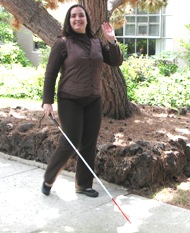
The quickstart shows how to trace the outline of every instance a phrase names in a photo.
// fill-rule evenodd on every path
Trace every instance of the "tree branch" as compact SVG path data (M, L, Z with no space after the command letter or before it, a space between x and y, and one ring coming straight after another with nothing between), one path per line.
M122 4L126 3L126 0L108 0L108 6L109 14L111 15L115 9L122 5Z
M36 34L49 45L51 46L54 44L56 36L54 35L59 35L61 32L61 27L60 23L47 12L40 2L37 2L33 0L0 0L0 4L8 11L20 21L23 25L34 33ZM48 37L47 35L47 31L49 32Z

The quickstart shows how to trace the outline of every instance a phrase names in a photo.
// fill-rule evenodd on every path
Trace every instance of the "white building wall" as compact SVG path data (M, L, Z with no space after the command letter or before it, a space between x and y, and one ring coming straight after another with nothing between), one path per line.
M157 39L156 44L156 54L158 54L161 52L165 51L178 52L183 51L183 48L180 43L180 40L187 40L187 42L190 38L190 34L188 30L187 30L185 26L186 24L190 24L190 15L189 11L190 7L190 0L169 0L166 8L164 14L166 14L164 22L163 33L164 37L160 38L162 39Z
M172 51L177 51L182 50L182 48L180 44L180 40L183 39L183 40L188 39L186 40L190 39L190 35L188 31L185 26L186 24L190 24L190 0L169 0L169 3L172 8L171 10L173 15L173 22L171 22L172 33L173 41Z
M22 30L18 31L17 34L17 41L23 49L25 52L26 56L31 62L34 66L38 66L41 61L41 55L40 51L35 51L34 48L33 36L32 32L24 27L22 27Z

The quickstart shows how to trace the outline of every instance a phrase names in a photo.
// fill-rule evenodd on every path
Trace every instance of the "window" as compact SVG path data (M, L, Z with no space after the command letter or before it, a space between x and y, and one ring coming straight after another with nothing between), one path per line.
M161 16L160 12L159 12L155 14L151 14L144 12L138 11L137 8L134 12L136 13L132 15L127 15L125 16L126 20L125 30L125 34L128 38L130 36L141 37L160 37L160 22Z
M33 34L33 49L34 51L38 51L40 49L45 49L46 47L46 43L37 36L38 35Z
M128 55L139 52L140 49L143 54L153 55L157 52L160 52L164 46L163 43L167 42L168 44L168 39L172 40L170 36L171 34L171 27L170 27L172 20L171 15L167 15L165 9L160 10L154 13L145 12L140 10L136 8L133 14L129 14L125 16L126 22L121 29L116 30L116 34L117 38L120 42L128 44Z

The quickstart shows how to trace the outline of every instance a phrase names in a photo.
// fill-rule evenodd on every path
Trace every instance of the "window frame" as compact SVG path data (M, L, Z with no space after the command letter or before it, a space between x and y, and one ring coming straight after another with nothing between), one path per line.
M157 52L161 52L164 47L164 42L168 39L172 40L172 36L168 35L167 36L167 31L165 29L167 23L168 26L168 22L166 22L166 20L168 16L172 16L171 11L170 13L164 8L161 9L155 13L145 12L138 10L138 8L135 8L132 14L128 14L124 16L126 20L122 28L122 30L118 31L118 36L116 31L116 36L119 40L121 43L125 44L128 39L134 40L134 44L132 47L136 50L133 52L137 53L138 41L139 39L143 39L147 41L146 47L147 49L146 50L147 54L152 53L149 51L150 43L155 45L155 55ZM157 35L150 35L150 26L154 26L158 27L158 31ZM139 32L139 26L145 26L147 27L147 31L144 35L140 35ZM126 29L130 25L135 27L133 35L129 35ZM146 18L148 19L143 21L148 21L146 22L140 22L142 21L143 17L148 17ZM150 18L153 17L157 17L155 18L155 22ZM138 20L141 16L142 20ZM154 42L150 41L152 40L156 40ZM127 21L127 17L128 19L130 18L131 19Z
M161 33L162 17L162 13L161 9L158 13L151 13L147 12L139 14L138 11L138 9L136 7L133 14L129 14L125 15L126 22L124 24L124 33L123 33L126 38L151 38L149 39L156 38L160 38L162 37ZM158 26L158 35L150 35L150 25L154 26ZM130 25L135 27L134 35L130 35L126 33L126 28ZM146 26L146 32L144 35L139 33L139 27L141 27L142 26ZM160 17L159 18L158 22L151 22L150 17L152 17L152 16L156 17ZM126 19L130 17L134 17L136 19L131 22ZM148 19L144 22L140 22L142 21L138 20L141 16L141 18L145 18Z

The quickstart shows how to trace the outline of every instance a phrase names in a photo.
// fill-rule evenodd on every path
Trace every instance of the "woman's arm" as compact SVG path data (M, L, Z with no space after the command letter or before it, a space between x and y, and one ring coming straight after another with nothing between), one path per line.
M45 103L52 104L54 101L54 99L55 85L58 74L60 70L61 65L62 65L67 54L65 42L62 38L61 38L57 40L52 48L49 56L48 63L46 68L44 84L43 93L43 104Z
M123 55L121 50L116 40L115 44L110 44L109 42L109 45L102 45L102 52L104 60L105 63L111 66L120 66L122 64L123 60Z
M123 60L123 56L116 39L114 30L111 24L104 22L101 26L104 37L106 38L109 43L109 46L106 46L102 45L102 51L104 59L104 62L108 64L108 65L115 66L119 66L122 64Z

